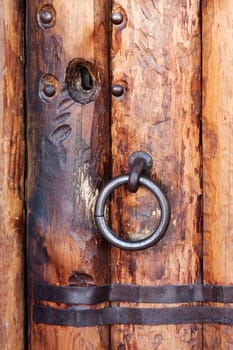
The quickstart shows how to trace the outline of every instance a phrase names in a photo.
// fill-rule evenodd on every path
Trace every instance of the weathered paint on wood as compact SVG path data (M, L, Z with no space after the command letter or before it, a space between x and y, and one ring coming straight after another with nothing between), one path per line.
M203 3L203 133L204 181L204 282L212 284L232 285L233 281L232 259L233 253L233 159L233 93L232 84L233 78L232 59L233 15L232 0L220 1L214 0L210 1L206 0ZM213 350L222 349L233 349L233 330L231 326L209 325L204 325L204 349Z
M52 14L48 29L39 14L43 15L42 2L38 1L27 1L27 110L28 126L27 130L28 146L28 175L27 192L28 214L28 272L30 296L30 311L33 305L33 282L44 281L52 284L65 285L85 285L102 284L108 281L108 261L107 245L96 232L93 221L93 210L96 197L104 179L108 178L109 146L108 87L108 0L89 0L71 1L54 1L44 10ZM109 349L109 327L98 327L82 329L36 325L31 318L29 345L32 350L43 349L49 350L80 349ZM86 90L81 97L88 93L88 83L92 85L96 78L99 94L95 101L83 105L74 101L69 95L65 81L70 81L66 75L67 66L74 59L81 59L94 65L97 71L96 76L86 82Z
M121 83L125 88L125 95L119 98L112 97L112 136L113 176L128 172L128 159L131 153L138 150L144 150L151 154L154 161L151 177L156 180L168 197L171 204L172 215L170 227L162 240L155 247L139 252L127 252L112 248L112 282L151 285L190 283L201 283L202 232L201 213L201 166L200 157L201 67L200 2L179 0L171 1L119 0L113 4L113 11L123 11L125 24L121 25L113 25L112 36L112 84ZM112 349L122 350L153 349L202 349L202 325L152 326L112 326ZM158 217L158 211L149 194L141 188L138 195L128 195L125 190L116 191L112 208L112 224L116 232L129 232L129 236L139 238L149 234Z
M23 1L19 0L15 1L2 0L0 4L0 69L1 73L0 86L1 95L0 102L0 151L1 155L0 170L0 273L1 277L0 290L1 301L0 304L0 337L1 349L5 350L10 349L24 350L24 285L23 250L24 246L23 215L24 191L24 140L23 117Z

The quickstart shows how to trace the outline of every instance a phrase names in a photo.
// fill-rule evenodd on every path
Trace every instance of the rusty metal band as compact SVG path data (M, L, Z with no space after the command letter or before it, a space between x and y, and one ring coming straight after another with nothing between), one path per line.
M78 310L74 308L68 309L61 309L53 308L42 305L35 305L33 318L35 323L41 323L49 325L55 325L77 327L88 327L108 325L121 324L150 325L175 324L184 324L203 323L214 324L233 325L233 309L228 308L224 308L200 306L189 306L166 308L153 309L151 308L132 308L110 307L94 310Z
M104 302L112 302L116 301L121 302L152 303L172 303L195 302L208 302L229 303L233 303L233 286L211 285L194 284L192 285L175 285L153 286L123 285L125 284L112 284L90 287L77 287L57 286L39 283L34 285L34 296L36 301L47 301L74 305L75 304L96 304Z

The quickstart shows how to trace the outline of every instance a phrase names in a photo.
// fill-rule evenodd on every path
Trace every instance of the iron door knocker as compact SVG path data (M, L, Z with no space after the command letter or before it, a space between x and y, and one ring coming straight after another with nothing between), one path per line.
M103 236L113 245L119 248L132 251L145 249L150 247L160 240L167 230L170 220L170 206L166 197L159 187L151 180L142 176L142 173L148 172L152 166L152 159L150 155L145 152L140 151L132 154L129 160L130 174L117 177L105 186L101 191L97 199L95 210L95 219L97 227ZM117 236L105 222L104 214L106 201L111 193L118 187L127 183L129 192L136 192L139 185L143 186L150 190L156 198L160 206L161 214L159 223L156 229L147 237L141 240L133 241L125 240Z

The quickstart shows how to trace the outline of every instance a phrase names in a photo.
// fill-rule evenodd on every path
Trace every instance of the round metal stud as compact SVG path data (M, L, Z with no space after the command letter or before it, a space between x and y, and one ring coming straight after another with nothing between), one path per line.
M151 235L141 240L135 241L128 241L121 238L117 236L105 222L104 213L106 201L113 190L120 186L128 183L129 179L129 175L123 175L125 176L120 176L112 180L108 185L103 188L98 197L95 209L95 218L97 226L102 235L113 245L119 248L127 250L140 250L145 249L153 245L160 240L160 239L165 233L168 227L170 220L170 208L169 203L167 199L159 187L152 181L144 177L139 177L139 184L149 189L154 195L158 201L161 210L161 214L160 221L158 226L151 234Z
M40 13L40 19L41 23L46 24L46 25L50 23L51 23L52 19L52 13L48 11L47 11L44 9L42 9Z
M48 103L52 102L54 98L56 98L58 95L60 91L60 84L57 77L51 74L47 73L47 74L42 75L39 83L39 96L43 102Z
M55 95L56 91L56 89L54 85L52 84L47 84L46 86L45 84L43 91L46 97L53 97Z
M123 14L120 12L116 12L112 13L112 22L114 25L118 25L122 24L122 23L124 19Z
M37 19L39 26L43 29L47 29L51 28L55 25L56 19L56 13L55 9L52 5L48 4L46 4L40 8L37 14Z
M119 84L116 84L112 86L112 93L115 97L119 97L123 95L124 93L124 88L123 86Z

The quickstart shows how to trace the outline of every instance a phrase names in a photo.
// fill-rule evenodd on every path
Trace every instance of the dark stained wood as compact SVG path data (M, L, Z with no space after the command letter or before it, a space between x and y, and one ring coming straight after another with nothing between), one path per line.
M153 285L191 283L200 283L202 279L201 272L202 241L201 208L201 194L200 129L201 98L200 1L175 1L121 0L114 3L113 11L123 10L126 25L113 25L112 38L112 84L121 83L125 88L125 96L112 99L112 142L113 176L128 172L128 158L133 151L142 150L150 153L154 161L151 177L156 180L168 197L171 204L172 214L170 228L162 240L155 247L139 252L128 252L112 248L112 283L131 283L143 285ZM129 326L112 326L112 349L122 350L161 349L202 349L202 325L158 326ZM129 237L142 238L150 233L158 218L159 212L149 193L141 188L137 195L127 194L126 190L116 191L112 208L112 224L116 232L129 232Z
M23 1L19 0L15 1L2 0L0 4L0 70L1 74L0 85L1 96L0 101L0 151L1 155L0 170L0 273L1 277L0 290L0 336L1 350L13 349L24 350L24 258L23 206L24 202L24 138L23 115L23 90L24 86L23 77Z
M53 10L47 6L44 11L49 11L55 16L50 23L55 24L48 29L41 19L37 22L38 12L43 13L41 1L27 1L27 41L28 45L27 64L28 172L27 192L28 214L28 272L30 295L30 311L33 305L32 289L34 281L42 281L59 285L89 285L102 284L108 281L108 260L107 245L95 230L93 220L93 210L98 190L104 180L109 177L109 138L108 93L109 89L108 66L108 0L89 0L75 1L53 1ZM81 329L36 325L30 318L30 348L34 350L41 349L51 350L68 349L109 349L109 340L108 327L85 329ZM65 81L70 81L66 75L67 66L74 59L80 59L93 63L97 72L93 79L99 86L95 101L84 105L75 102L69 95Z
M233 92L232 88L233 74L232 63L233 9L231 0L221 1L214 0L212 1L203 1L203 140L204 162L204 279L206 283L229 285L233 284L232 258L233 254L233 203L233 131L232 127L233 123ZM221 349L225 350L233 348L233 330L231 326L209 325L204 325L204 349L213 350Z

